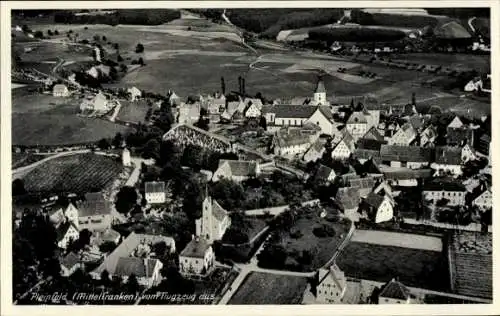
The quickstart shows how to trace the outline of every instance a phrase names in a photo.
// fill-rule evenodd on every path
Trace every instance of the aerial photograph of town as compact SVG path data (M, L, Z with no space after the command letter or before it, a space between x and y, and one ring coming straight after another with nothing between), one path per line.
M12 215L12 305L266 305L363 304L493 304L491 75L490 8L173 8L41 9L10 10Z

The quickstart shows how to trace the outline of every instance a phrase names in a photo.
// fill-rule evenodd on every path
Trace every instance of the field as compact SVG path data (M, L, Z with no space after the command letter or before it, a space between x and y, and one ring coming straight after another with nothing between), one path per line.
M356 230L353 235L351 241L355 242L368 243L386 246L393 246L414 249L418 249L442 252L442 242L439 238L428 236L381 231L363 230Z
M40 155L25 153L13 153L11 162L12 164L12 169L14 169L29 165L45 158L49 157L49 155Z
M486 298L492 298L493 273L492 242L492 234L483 235L475 234L471 232L461 232L460 235L455 235L450 250L451 252L452 264L454 271L454 279L455 289L458 294L483 297Z
M142 100L135 102L120 100L121 106L117 119L130 122L144 122L146 114L149 108L150 108L145 101Z
M26 189L29 193L42 192L71 192L75 193L97 191L101 191L114 181L117 176L122 172L123 168L120 162L110 157L88 153L57 158L46 162L29 172L23 179Z
M19 94L13 97L12 102L12 145L59 145L77 143L95 142L102 138L111 138L118 132L124 133L130 129L124 126L115 124L106 120L85 118L77 115L79 111L79 101L71 98L57 98L50 95L31 93L33 94Z
M385 282L394 277L399 277L400 281L408 286L440 291L448 291L449 287L448 274L446 260L441 252L390 246L385 246L351 241L341 254L337 259L337 264L348 276L381 282Z
M440 65L443 67L448 67L454 69L470 70L474 69L481 73L489 73L491 69L490 55L453 54L442 54L436 53L432 54L414 53L409 54L393 55L389 57L394 61L400 61L430 65Z
M281 305L282 304L300 304L308 282L307 278L295 276L277 275L265 273L251 272L246 278L236 292L227 303L233 305L239 305L246 304L250 305L265 304Z

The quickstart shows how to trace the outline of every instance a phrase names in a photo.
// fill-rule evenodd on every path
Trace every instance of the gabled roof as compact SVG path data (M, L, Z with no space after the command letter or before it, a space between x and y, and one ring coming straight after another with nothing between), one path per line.
M372 139L366 139L362 138L357 140L357 148L360 149L372 150L376 151L380 151L382 145L387 143L385 142L387 141L380 141Z
M389 180L407 180L423 178L431 178L433 173L431 169L412 169L406 168L402 170L397 170L393 171L389 169L381 170L385 177Z
M254 98L245 98L243 102L244 102L247 107L248 107L252 104L255 105L260 111L262 108L263 104L261 100L262 99Z
M69 229L72 227L78 231L78 229L73 222L67 221L58 226L56 229L56 237L57 241L61 241L66 235Z
M335 197L336 202L345 210L353 209L358 207L360 198L359 194L359 190L357 188L349 187L345 187L343 188L339 188Z
M373 127L371 127L365 134L361 139L374 140L381 142L385 141L384 140L384 137L381 135L377 128Z
M67 90L67 86L63 84L57 84L53 87L53 91L56 92L65 92Z
M410 293L409 289L400 282L396 281L393 279L387 283L383 286L379 295L379 297L389 298L401 300L408 300L410 297Z
M203 238L199 237L195 237L195 239L191 240L180 254L180 256L184 257L195 258L204 258L205 256L206 251L211 247L207 241Z
M433 125L429 125L422 131L421 136L426 136L428 138L432 138L437 137L437 130Z
M277 105L267 111L275 113L275 118L298 118L307 119L311 117L316 111L318 107L314 106L309 106L287 105ZM323 115L325 113L322 111Z
M460 182L451 180L436 180L434 181L425 183L423 189L423 191L449 191L464 192L466 191L466 187Z
M228 216L228 212L220 206L220 205L216 200L212 200L212 213L213 215L217 220L221 221L226 217Z
M373 192L372 192L365 198L364 202L368 205L376 209L380 208L379 207L383 202L384 201L384 197Z
M346 124L366 124L367 122L366 116L362 113L364 112L356 111L358 112L353 112L347 121Z
M258 162L254 161L231 160L220 159L218 168L221 168L227 166L228 170L232 176L256 176L257 172Z
M450 128L462 128L464 126L463 123L458 116L455 116L454 118L447 127Z
M325 143L321 139L317 139L309 148L306 152L305 155L312 153L312 152L321 153L325 150Z
M380 151L378 150L365 149L361 148L356 148L353 155L359 159L368 159L373 158L379 160L380 158Z
M385 145L382 145L380 151L380 156L383 161L390 161L423 162L428 162L430 163L433 159L433 149L416 146Z
M344 272L338 267L336 263L333 263L325 274L323 271L327 270L321 267L320 272L320 279L318 283L318 284L322 284L329 276L332 279L339 289L344 289L346 286L346 280ZM323 275L322 279L321 275Z
M304 133L298 129L294 129L286 128L278 131L274 136L274 141L275 145L282 148L297 145L310 143L310 134Z
M103 215L107 215L111 213L110 203L104 199L103 193L97 192L95 193L89 193L85 194L85 199L78 207L78 216L83 217Z
M462 163L461 152L462 152L461 148L449 147L436 147L435 150L435 161L437 164L454 165L459 165Z
M315 174L315 179L321 181L327 181L328 179L328 178L332 172L335 174L334 170L322 164L320 164Z
M120 257L117 262L115 272L114 270L114 275L125 277L124 276L128 277L133 274L137 277L151 277L157 264L159 260L155 259L132 257Z
M74 253L74 252L70 252L63 258L62 259L60 263L65 267L65 268L70 269L80 262L80 256Z
M416 130L420 129L423 125L423 119L417 115L412 115L409 119L409 124Z
M375 179L372 177L364 177L366 178L356 177L358 178L353 178L348 180L349 186L352 187L360 189L371 189L374 187L375 183Z
M151 181L145 183L145 193L165 193L165 182L161 181Z

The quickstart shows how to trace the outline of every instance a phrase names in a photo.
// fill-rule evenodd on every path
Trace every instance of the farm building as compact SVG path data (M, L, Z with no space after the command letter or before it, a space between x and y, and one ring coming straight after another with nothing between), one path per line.
M380 158L382 162L391 166L392 167L406 167L412 169L418 169L428 167L430 163L433 159L433 153L434 153L432 148L425 148L417 146L389 145L381 145L380 152Z
M218 169L213 173L212 181L217 181L223 178L238 182L243 181L249 178L258 176L260 174L260 170L258 162L254 161L227 160L226 160L220 159Z
M196 220L195 224L196 226L196 237L202 237L205 242L212 244L216 240L220 240L231 223L231 220L229 216L227 211L223 209L217 201L212 199L210 196L206 196L202 204L202 217Z
M142 91L135 87L132 87L127 89L127 92L131 101L135 101L142 96Z
M435 181L433 182L429 182L424 184L422 196L424 200L430 201L434 203L442 199L449 200L448 205L465 205L465 199L466 189L464 185L459 182L449 181Z
M371 192L363 201L360 206L360 210L362 213L364 215L372 221L376 223L379 223L391 220L393 217L393 206L388 196L384 196Z
M56 97L68 97L70 94L69 90L67 86L63 84L56 84L53 88L53 96Z
M85 200L79 205L77 205L78 213L78 226L80 230L87 229L92 232L93 231L104 231L110 228L112 220L111 210L111 206L109 202L105 200L102 193L96 192L98 193L89 193L85 194Z
M194 237L179 255L179 267L180 273L185 276L198 275L205 275L210 272L213 267L214 267L215 257L211 244L203 238L198 237Z
M411 300L411 295L409 289L404 285L400 282L393 279L385 284L381 289L378 299L378 304L410 304Z
M431 163L431 168L435 170L437 174L444 174L449 173L452 175L457 176L462 174L462 149L453 147L435 147L435 159L433 163Z
M154 246L163 242L167 247L167 251L171 253L175 253L175 242L173 238L157 235L137 234L133 231L118 246L112 253L108 255L102 263L89 274L95 279L100 279L102 272L107 271L111 277L128 278L131 274L135 274L140 285L144 286L148 288L158 284L161 280L161 276L160 272L162 265L159 260L150 258Z
M333 262L329 269L321 268L318 274L319 281L317 287L317 291L316 302L321 303L333 304L337 303L341 303L347 288L347 280L343 271Z
M146 182L145 185L145 198L148 204L158 204L165 203L166 199L166 193L165 182L161 181L152 181L150 182Z

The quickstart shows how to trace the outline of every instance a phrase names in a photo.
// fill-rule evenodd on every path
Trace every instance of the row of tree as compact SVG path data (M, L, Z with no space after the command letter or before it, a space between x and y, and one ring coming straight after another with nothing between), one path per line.
M75 15L74 12L64 10L58 11L54 14L54 19L55 23L74 24L101 24L116 25L120 24L143 25L159 25L180 18L180 13L178 10L164 9L117 9L114 13L106 14Z

